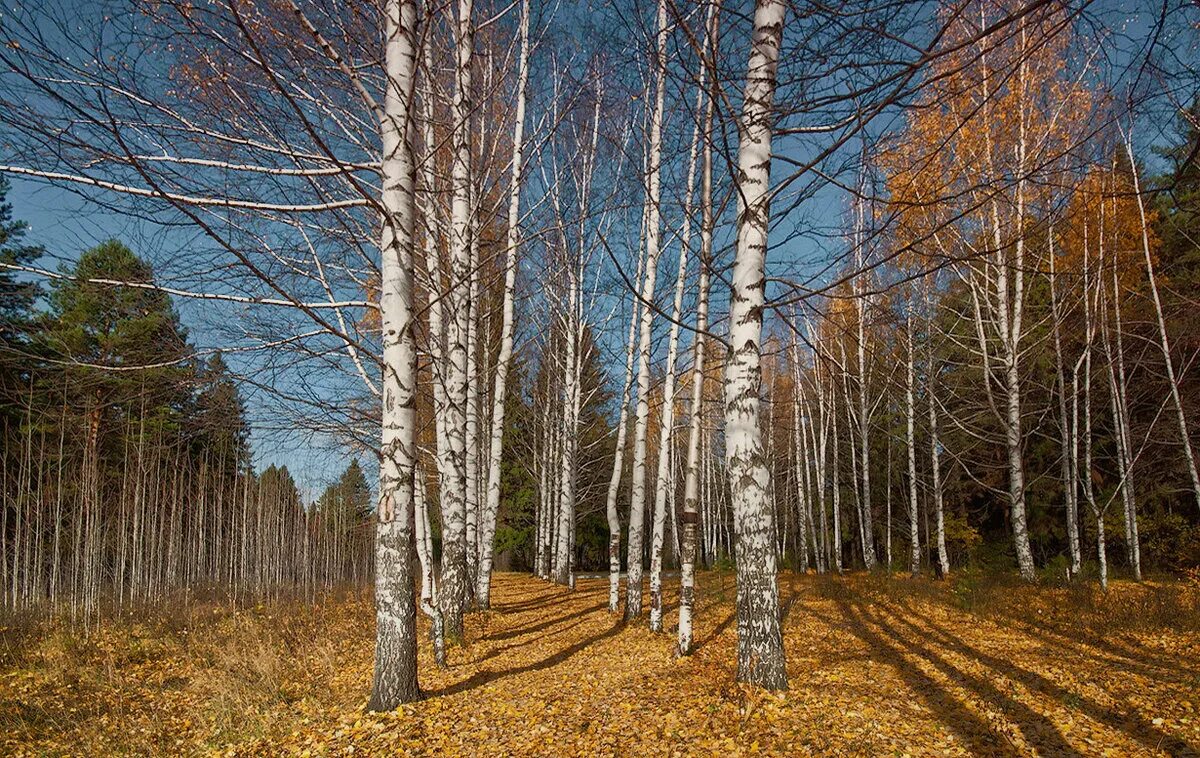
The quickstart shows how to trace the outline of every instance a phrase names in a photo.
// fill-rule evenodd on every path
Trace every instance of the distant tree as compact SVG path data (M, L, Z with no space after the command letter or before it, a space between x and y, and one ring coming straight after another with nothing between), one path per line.
M190 381L194 374L185 330L167 294L154 289L112 286L95 282L103 279L154 284L153 268L121 243L112 239L84 253L74 267L63 269L65 277L52 283L49 320L39 336L48 360L65 371L72 403L86 402L91 413L103 414L118 413L127 418L154 411L158 421L177 420L190 396Z
M1157 235L1161 243L1159 250L1165 274L1181 284L1196 284L1200 279L1200 95L1187 110L1179 115L1177 131L1178 141L1160 152L1169 162L1169 169L1159 180Z
M317 511L327 517L336 517L344 519L349 523L355 523L369 518L372 508L372 502L369 484L357 459L353 459L336 482L327 487L317 503Z
M153 284L153 269L121 242L109 241L87 251L51 285L49 312L35 336L44 365L39 393L43 402L60 409L69 439L82 448L84 472L95 474L94 497L122 485L119 463L125 459L130 441L140 444L159 435L180 430L189 413L195 377L186 333L167 294L151 288L116 287L96 282L104 279ZM112 500L101 496L99 504Z
M34 317L34 307L42 291L38 283L21 278L18 272L8 267L30 265L42 254L42 247L24 242L28 227L25 222L13 219L12 206L6 199L11 187L7 179L0 175L0 400L0 415L7 419L18 413L19 404L15 402L16 394L27 383L31 366L29 355L29 333Z
M213 354L199 372L199 385L192 414L193 448L207 454L214 465L231 474L244 469L249 460L249 428L245 415L244 402L221 354Z

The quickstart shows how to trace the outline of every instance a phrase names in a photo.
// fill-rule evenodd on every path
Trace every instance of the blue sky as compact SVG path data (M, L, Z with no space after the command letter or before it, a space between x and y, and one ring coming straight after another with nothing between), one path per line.
M16 216L31 223L30 241L46 246L49 266L73 259L82 251L103 240L117 237L151 262L179 261L191 245L208 245L191 230L165 227L103 210L75 194L56 187L15 178L10 198ZM845 227L847 194L826 187L777 227L772 240L787 239L781 247L772 250L772 274L801 278L823 267L834 250L843 244L837 237ZM309 496L314 495L348 463L349 456L336 450L330 441L307 435L266 432L260 423L252 436L258 465L286 464ZM176 304L195 344L202 348L221 346L219 330L235 312L226 306L177 300ZM1095 7L1114 28L1123 27L1128 35L1126 47L1136 48L1136 40L1145 34L1148 8L1136 4L1102 3ZM557 22L579 42L580 26L570 22L581 13L590 13L582 4L565 6ZM605 339L612 354L619 354L619 342L624 339L625 318L615 318ZM667 291L673 278L669 270L677 254L672 246L664 251L659 293ZM796 139L779 141L777 150L796 160L812 147ZM269 408L248 391L252 420L262 420ZM724 313L728 297L719 284L713 293L714 316ZM681 155L687 151L676 144L668 173L682 174ZM677 120L671 139L686 142L691 128L680 128ZM667 237L678 222L678 212L666 210ZM666 181L668 201L678 194L678 178ZM160 270L164 283L171 283L171 270ZM727 34L741 34L741 30L731 21ZM233 354L227 358L236 371L240 359ZM612 360L605 363L620 368L621 360ZM728 242L728 228L718 241ZM530 118L538 118L534 104ZM852 142L848 149L857 151L857 143ZM776 181L785 172L776 170ZM630 24L637 14L630 14ZM624 230L626 240L631 230Z
M127 216L108 212L75 194L54 185L13 177L9 197L15 218L26 221L30 227L27 237L31 243L44 246L46 253L41 266L55 269L62 263L75 260L80 253L107 239L118 238L141 256L152 261L172 257L195 238L190 231L168 229ZM265 432L260 423L251 433L256 466L261 469L273 464L288 466L306 498L315 499L327 484L331 483L349 462L350 456L328 440L317 439L309 435L285 435ZM221 341L212 331L212 325L222 319L212 304L172 298L193 343L202 348L218 345ZM263 406L254 403L252 392L248 411L252 419L263 412ZM231 355L226 358L236 370L239 357Z

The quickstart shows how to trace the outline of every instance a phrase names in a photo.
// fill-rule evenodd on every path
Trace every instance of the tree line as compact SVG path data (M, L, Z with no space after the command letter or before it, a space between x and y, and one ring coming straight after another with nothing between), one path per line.
M75 191L148 221L198 231L186 252L160 254L166 285L132 261L54 271L19 251L4 265L15 283L48 281L51 321L82 308L69 290L157 303L132 331L157 329L154 354L109 352L65 326L63 360L44 372L62 386L63 445L77 456L63 523L115 554L83 569L123 577L135 541L177 533L189 561L231 571L237 550L265 539L258 523L234 514L255 488L236 444L204 443L182 469L156 451L188 449L182 430L215 367L197 356L232 350L266 405L302 433L327 435L370 457L374 505L350 509L370 534L377 637L371 709L418 698L416 615L428 616L439 661L471 608L488 609L498 555L569 587L580 569L607 566L610 610L665 632L667 569L679 565L678 653L691 652L697 561L732 562L737 576L738 680L776 689L787 685L776 577L782 567L829 572L884 569L947 576L968 565L1078 581L1195 563L1200 485L1192 437L1196 415L1194 294L1197 125L1193 6L1170 4L1133 31L1109 9L1088 3L1003 0L916 3L610 2L587 12L525 1L506 7L460 0L444 7L399 0L342 8L314 2L134 3L103 22L99 56L68 7L9 17L0 120L12 151L1 171ZM205 333L212 346L189 346L166 295L240 310ZM15 482L41 480L52 467L54 435L35 434L31 409L13 439L26 441ZM153 467L189 473L203 508L145 505L168 478ZM316 540L322 510L272 496L270 513L296 514L289 540ZM128 531L89 525L124 499L129 501ZM343 578L369 573L353 557L328 569ZM283 367L288 382L256 381L255 366ZM120 399L124 426L91 423ZM323 536L319 553L367 557ZM124 463L101 477L101 447Z
M85 252L46 287L4 271L0 280L5 296L3 318L3 507L0 511L0 575L4 610L14 612L60 609L88 623L107 610L182 600L189 595L253 600L282 595L313 596L320 591L367 582L371 573L370 486L355 460L316 502L305 503L288 468L272 465L256 473L250 456L249 428L239 389L220 354L198 357L167 294L154 288L154 271L125 245L111 240ZM43 252L25 241L26 229L5 201L0 206L0 254L5 262L30 262ZM97 283L98 278L151 286L144 288Z

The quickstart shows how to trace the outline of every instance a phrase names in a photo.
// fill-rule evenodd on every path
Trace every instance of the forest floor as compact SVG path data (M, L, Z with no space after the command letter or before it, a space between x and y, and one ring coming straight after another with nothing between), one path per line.
M183 615L108 622L88 637L43 623L0 629L0 754L452 755L832 754L889 755L1195 755L1200 748L1200 583L1193 579L1115 585L1105 597L1095 587L1033 588L961 575L945 583L864 575L834 578L783 575L781 581L790 690L773 694L734 685L736 632L733 576L702 574L695 655L676 660L673 634L652 635L642 623L624 625L606 610L606 580L583 580L574 593L523 575L496 576L493 612L468 616L467 643L450 648L448 670L437 670L423 644L420 675L426 699L384 715L365 715L373 652L370 598L351 595L317 604L279 603L244 609L198 606Z

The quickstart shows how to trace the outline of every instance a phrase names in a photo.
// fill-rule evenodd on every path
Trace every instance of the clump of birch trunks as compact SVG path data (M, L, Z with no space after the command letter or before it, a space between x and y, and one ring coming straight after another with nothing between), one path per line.
M384 714L366 714L373 650L373 610L366 595L330 596L319 604L281 603L243 608L201 605L175 615L113 619L87 633L44 620L6 626L0 639L0 752L15 755L187 754L266 755L424 754L533 755L567 754L1188 755L1200 748L1200 585L1193 579L1114 584L1106 595L1093 587L1035 588L1003 580L953 577L945 583L860 574L841 578L782 575L780 589L790 690L774 693L734 684L734 576L716 572L701 576L694 655L675 657L673 634L656 634L606 611L607 582L581 579L575 592L522 575L497 575L491 612L468 614L465 640L448 651L449 667L437 669L428 644L421 651L423 700ZM668 632L676 617L676 598L668 595L664 616Z

